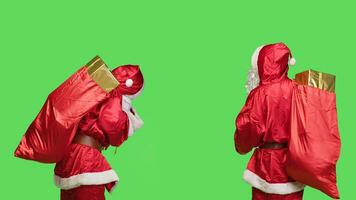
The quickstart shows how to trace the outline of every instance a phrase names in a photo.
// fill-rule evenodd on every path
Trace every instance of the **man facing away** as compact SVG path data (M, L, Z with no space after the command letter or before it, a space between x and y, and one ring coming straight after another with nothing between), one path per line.
M287 149L287 145L290 135L290 118L292 90L295 83L287 77L288 69L288 64L292 65L296 61L292 57L289 49L284 43L277 43L258 47L252 57L252 68L250 72L250 82L255 82L255 86L247 85L248 89L252 89L249 94L245 104L236 119L236 129L234 137L236 151L241 154L245 154L255 148L254 152L243 175L244 180L252 186L252 200L302 200L304 185L295 181L288 176L285 169L285 165ZM254 76L256 80L252 80Z

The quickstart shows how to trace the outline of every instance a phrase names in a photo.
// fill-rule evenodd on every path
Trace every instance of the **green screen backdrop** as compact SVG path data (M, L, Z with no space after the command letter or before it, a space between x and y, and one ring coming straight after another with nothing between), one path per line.
M246 100L245 84L251 56L256 47L266 43L284 42L290 47L297 62L296 66L290 68L290 76L310 68L337 75L336 86L339 126L342 140L342 149L337 168L339 189L342 199L351 200L356 198L353 181L356 175L352 169L355 162L355 91L356 68L355 63L355 2L342 0L338 1L243 1L134 1L13 1L0 2L1 94L0 199L34 199L38 200L59 199L59 190L53 185L53 165L42 164L15 158L13 153L22 136L42 106L48 94L80 67L97 54L112 68L125 64L139 64L145 76L145 92L133 103L146 124L120 148L115 156L113 147L103 153L120 176L119 186L112 195L106 194L107 199L224 199L247 200L251 198L251 188L242 180L242 174L251 155L242 156L235 153L233 139L235 117ZM330 198L320 192L307 187L304 195L306 200L322 200Z

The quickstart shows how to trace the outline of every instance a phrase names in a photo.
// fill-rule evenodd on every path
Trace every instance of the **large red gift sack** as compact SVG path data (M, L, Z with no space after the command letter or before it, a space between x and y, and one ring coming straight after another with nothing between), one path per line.
M107 98L107 94L118 85L117 81L99 57L96 57L85 66L81 68L58 87L54 91L50 93L45 103L37 116L27 130L15 152L15 156L20 158L32 160L45 163L55 163L59 161L68 149L76 133L79 122L84 115L95 106Z
M323 192L333 198L339 198L339 194L336 182L336 163L339 157L341 144L338 127L336 107L336 98L335 93L309 86L296 84L292 98L291 121L291 135L289 143L289 150L287 158L287 174L297 181L317 189Z

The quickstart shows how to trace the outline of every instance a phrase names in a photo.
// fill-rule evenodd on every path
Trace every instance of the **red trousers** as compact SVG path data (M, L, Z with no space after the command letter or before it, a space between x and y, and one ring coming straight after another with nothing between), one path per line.
M104 196L105 190L105 186L103 185L84 185L73 189L67 190L61 190L60 199L63 200L105 200L105 194Z
M293 193L285 195L274 194L270 194L262 192L262 191L255 188L253 188L252 191L252 200L302 200L303 195L303 191Z

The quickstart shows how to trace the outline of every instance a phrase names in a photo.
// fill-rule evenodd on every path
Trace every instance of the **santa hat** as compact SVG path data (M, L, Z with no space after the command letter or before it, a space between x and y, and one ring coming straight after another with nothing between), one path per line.
M258 69L258 59L261 49L267 46L271 46L269 45L263 45L259 47L254 51L254 52L251 58L251 63L253 68ZM285 44L281 43L276 43L278 44L271 44L274 45L282 45L286 47L288 49L289 53L289 58L288 65L290 66L294 66L296 63L296 61L294 57L292 57L292 55L289 49Z
M124 65L116 68L112 70L112 73L119 82L119 86L113 91L116 91L123 95L134 95L141 91L143 87L144 81L143 76L138 65Z
M247 90L248 93L259 85L260 79L259 81L258 67L259 57L261 50L265 48L272 47L275 45L279 45L285 47L288 51L289 56L288 63L289 66L293 66L296 64L296 60L295 59L292 55L289 49L285 44L281 43L277 43L275 44L263 45L258 47L254 52L251 58L251 67L249 71L248 78L247 82L245 86Z

